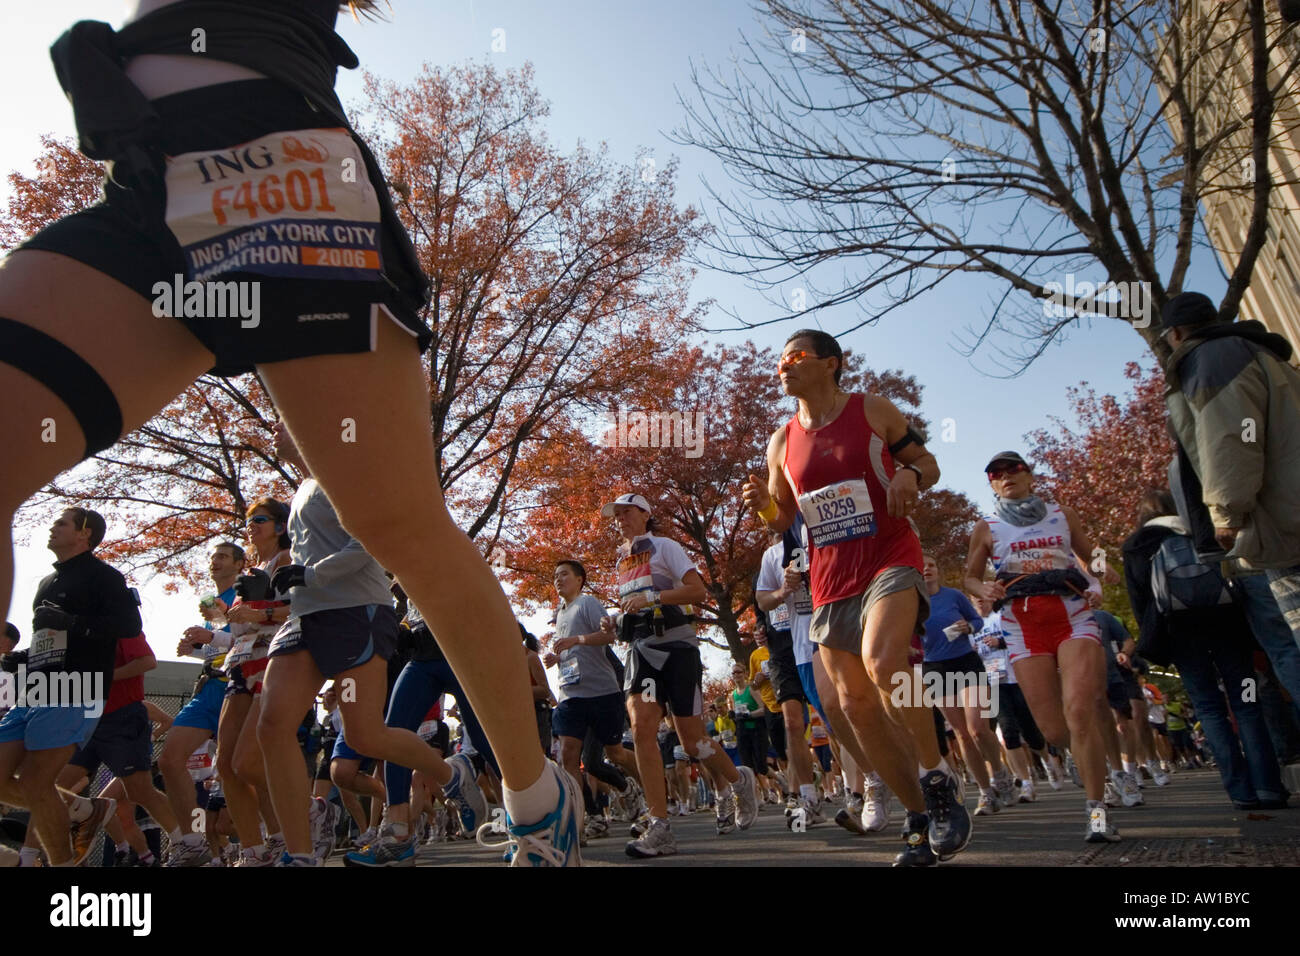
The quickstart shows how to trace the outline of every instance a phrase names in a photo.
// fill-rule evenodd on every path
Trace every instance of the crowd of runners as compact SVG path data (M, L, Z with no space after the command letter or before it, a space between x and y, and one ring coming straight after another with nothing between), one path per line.
M194 694L173 719L143 699L143 673L155 666L133 594L121 576L94 556L106 526L97 512L69 508L50 528L56 571L39 585L30 647L5 654L6 672L78 669L107 682L102 718L62 708L17 707L0 721L0 746L21 746L28 758L5 785L4 801L32 811L19 865L98 865L107 830L119 865L320 865L345 841L345 866L414 866L419 846L462 837L536 863L574 863L582 845L629 825L628 857L651 858L677 853L673 817L712 811L718 837L751 827L764 806L780 807L792 833L833 822L861 836L890 830L892 802L902 805L902 846L895 865L928 867L968 847L976 821L1036 801L1042 788L1080 787L1083 840L1117 842L1114 809L1142 807L1144 786L1167 786L1176 767L1199 766L1206 758L1192 732L1191 706L1144 682L1136 637L1100 606L1102 582L1087 571L1094 545L1074 510L1033 494L1033 466L1014 450L995 453L984 469L998 506L974 525L960 589L950 587L910 521L920 490L938 481L938 465L919 434L887 399L838 389L843 354L832 336L805 330L790 337L778 373L800 410L770 439L767 482L751 475L738 496L770 529L752 593L757 617L748 660L735 662L730 693L707 702L694 607L706 598L704 580L681 544L661 534L650 500L627 493L601 508L623 538L616 560L619 607L607 610L589 591L584 562L568 557L554 567L554 629L544 649L520 624L517 656L528 672L534 720L515 730L548 762L557 789L540 838L492 808L503 801L502 769L471 701L416 603L343 527L284 423L275 425L274 452L308 476L289 503L262 497L248 508L245 545L223 542L210 552L212 587L175 650L204 662ZM1240 805L1279 808L1288 797L1274 773ZM96 796L79 796L103 763L112 776ZM152 768L153 739L166 738Z
M279 413L274 451L306 477L289 503L263 497L246 506L247 542L212 549L212 587L176 651L203 660L201 684L175 719L144 701L143 676L155 664L133 590L94 553L108 531L100 513L71 507L50 528L56 569L39 584L29 629L8 628L3 665L16 696L0 722L0 804L27 810L24 865L92 864L107 830L122 860L147 865L315 866L343 833L359 832L344 862L364 867L413 865L418 841L467 836L518 866L577 865L583 844L629 824L628 856L651 859L680 851L672 817L711 807L719 839L753 826L764 804L782 803L790 832L828 824L901 838L896 866L930 866L961 853L993 814L1030 812L1043 787L1079 786L1083 839L1118 841L1114 810L1140 807L1144 785L1167 785L1174 760L1199 760L1179 701L1145 700L1140 657L1176 664L1232 803L1243 808L1287 806L1276 754L1254 695L1242 693L1253 638L1279 686L1300 701L1300 385L1288 343L1256 322L1222 322L1205 296L1183 292L1163 309L1171 429L1179 446L1170 488L1145 495L1124 548L1124 578L1139 634L1100 610L1093 538L1074 509L1035 494L1033 465L1013 450L991 454L984 470L997 505L974 526L964 568L940 568L915 529L919 493L940 481L939 464L897 407L883 397L844 392L841 345L824 332L798 331L784 344L777 373L798 411L770 437L765 478L753 474L735 493L771 534L755 583L755 650L733 670L729 696L705 702L696 608L707 585L681 544L661 533L655 503L633 491L603 506L623 538L619 555L569 555L553 568L558 610L548 646L522 630L495 575L445 507L428 416L429 282L368 144L353 131L333 89L336 71L359 63L334 28L340 8L374 15L375 0L285 0L213 4L196 32L189 0L139 0L124 27L78 22L51 49L59 81L72 102L82 153L111 164L101 203L61 218L12 251L0 269L0 445L8 454L0 476L0 607L10 602L12 514L40 488L146 422L202 374L257 374ZM205 312L200 297L163 309L156 289L217 280L261 309L251 323ZM588 593L585 561L617 564L618 607L611 613ZM80 794L104 763L113 777L99 794ZM166 733L154 768L150 740Z

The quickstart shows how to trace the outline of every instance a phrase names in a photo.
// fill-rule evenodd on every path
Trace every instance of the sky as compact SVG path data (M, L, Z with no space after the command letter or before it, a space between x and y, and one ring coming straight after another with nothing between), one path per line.
M678 202L710 211L701 176L721 185L726 176L708 154L672 144L668 135L683 122L676 90L690 92L690 63L725 63L743 31L755 37L765 27L752 6L740 0L659 0L655 3L511 0L394 0L390 23L356 23L341 14L340 31L369 71L398 82L411 80L424 63L443 66L488 61L505 70L533 63L538 89L553 109L544 126L553 145L566 153L579 144L607 143L612 161L631 164L644 148L661 169L671 155L679 158ZM1152 361L1143 341L1134 330L1118 320L1084 321L1017 378L988 375L997 369L996 347L968 358L959 351L964 330L981 325L997 290L970 280L955 280L840 342L876 370L901 369L923 386L922 411L936 433L947 419L946 434L930 436L945 486L968 494L981 508L992 503L982 469L992 452L1028 446L1024 435L1067 415L1067 387L1085 382L1102 394L1126 394L1125 363ZM58 85L46 51L59 34L77 19L101 19L120 26L128 8L121 0L61 0L56 4L30 6L7 23L7 56L0 60L0 89L6 90L0 117L0 172L33 172L41 132L73 136L72 112ZM160 580L132 580L142 592L146 630L160 658L174 658L174 638L195 619L196 594L165 595ZM734 324L723 306L758 321L781 313L737 276L706 270L699 273L691 289L692 301L718 300L707 324L714 329ZM44 548L44 533L17 533L15 590L10 615L27 634L32 595L53 558ZM794 326L784 323L750 331L715 333L708 340L732 345L749 338L778 350ZM814 321L833 335L861 320L847 304L824 312ZM341 75L338 88L345 106L361 105L361 70ZM1200 289L1215 298L1225 287L1219 272L1207 259L1192 274L1204 277ZM773 425L789 416L793 405L774 411ZM535 631L544 626L544 617L527 619Z

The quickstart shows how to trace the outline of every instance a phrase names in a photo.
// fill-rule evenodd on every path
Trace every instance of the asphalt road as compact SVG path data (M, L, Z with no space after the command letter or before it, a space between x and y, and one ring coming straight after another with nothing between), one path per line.
M1068 783L1057 793L1041 783L1037 801L975 819L974 837L965 851L942 867L1005 866L1261 866L1300 865L1300 809L1249 813L1234 809L1223 791L1215 769L1178 772L1165 789L1149 784L1144 790L1145 806L1110 811L1123 839L1117 844L1094 845L1083 842L1086 820L1083 791ZM712 813L698 813L671 821L678 846L677 856L637 861L626 856L627 824L611 824L610 836L592 841L582 852L585 866L725 867L732 866L889 866L901 846L902 811L895 800L890 824L883 832L858 837L830 822L836 808L832 806L827 823L796 834L786 828L782 808L768 806L750 830L720 837L715 834ZM467 840L422 847L417 858L419 866L499 866L500 854ZM967 787L967 807L974 811L974 788ZM336 852L327 865L342 866L342 854Z

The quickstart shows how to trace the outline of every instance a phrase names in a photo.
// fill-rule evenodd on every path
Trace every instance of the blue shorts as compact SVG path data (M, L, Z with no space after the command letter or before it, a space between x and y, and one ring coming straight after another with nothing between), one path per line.
M825 725L829 726L815 684L813 665L810 661L809 663L797 665L797 672L808 702L813 706Z
M0 743L22 741L27 751L56 749L72 745L80 747L90 740L102 714L89 718L86 708L78 706L50 707L31 707L23 706L10 709L0 721Z
M374 759L357 752L347 744L344 734L341 731L336 740L330 759L346 759L359 761L362 765L359 772L366 773L374 767Z
M174 719L172 726L204 729L216 734L221 710L228 681L216 678L209 678L200 689L198 693L187 702Z

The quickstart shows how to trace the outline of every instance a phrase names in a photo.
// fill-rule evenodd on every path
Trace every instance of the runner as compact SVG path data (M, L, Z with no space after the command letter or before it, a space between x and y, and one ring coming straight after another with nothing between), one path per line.
M220 602L215 607L230 623L232 643L223 661L228 677L217 730L217 765L227 806L242 848L237 866L263 867L276 865L285 850L282 831L266 782L265 766L256 731L261 708L261 697L270 644L280 624L289 618L288 600L271 586L272 576L291 562L288 531L289 509L282 501L265 496L253 502L247 515L246 534L260 565L235 580L236 601L227 609ZM204 636L196 633L189 636L199 641Z
M31 821L51 866L79 866L87 861L115 808L115 801L85 798L57 789L55 780L78 748L90 740L103 712L119 640L141 633L137 599L120 573L92 554L105 537L106 523L99 513L78 507L64 510L51 527L47 545L56 557L54 572L41 581L33 601L32 639L28 651L8 655L13 665L24 664L27 674L19 673L19 685L28 675L45 674L47 688L66 688L81 699L46 699L41 706L14 706L0 720L0 802L31 810Z
M770 545L763 555L755 587L755 604L765 615L772 684L782 714L792 785L798 789L797 805L791 809L801 811L804 824L808 826L823 822L819 797L814 786L811 753L805 738L804 712L808 697L800 667L811 669L813 648L809 635L812 612L811 596L799 570L786 566L793 563L787 556L785 534L772 531L770 535ZM822 772L829 771L829 740L827 736L823 744L827 750Z
M235 582L245 568L246 556L242 548L230 541L213 547L208 568L216 592L201 599L198 607L205 623L186 629L175 651L181 656L198 657L203 661L203 669L193 694L174 719L157 762L166 785L166 793L179 828L169 834L169 851L166 865L170 867L203 866L212 858L208 839L192 825L195 810L201 807L204 801L195 799L198 791L186 782L193 779L190 765L191 757L216 737L229 677L221 670L232 639L226 612L236 601Z
M1064 505L1047 502L1032 493L1033 470L1017 452L997 453L986 466L985 472L998 499L996 513L978 521L973 532L965 572L967 589L984 596L1002 609L1010 660L1036 723L1046 738L1059 749L1072 748L1087 796L1087 842L1114 842L1120 838L1104 806L1105 754L1097 718L1097 704L1104 699L1105 662L1098 631L1086 598L1088 582L1074 561L1092 561L1092 544L1075 513ZM985 584L982 577L990 558L996 570L997 580Z
M924 660L922 671L927 687L935 687L939 693L938 707L952 728L966 764L981 793L974 815L989 815L1019 802L1019 794L1009 771L1003 763L997 737L990 728L991 696L983 661L971 644L970 635L982 631L984 622L962 592L941 586L937 563L933 554L925 553L923 557L923 573L930 602L930 614L924 625Z
M961 803L960 783L940 760L924 767L917 742L928 730L929 712L915 707L894 711L890 696L896 674L910 674L909 646L929 611L920 568L920 543L909 516L921 487L932 487L940 476L937 463L898 409L882 396L848 394L839 388L844 356L836 340L822 331L804 330L793 333L783 349L779 372L785 392L799 399L798 413L774 433L768 445L768 483L751 475L743 490L744 499L772 529L785 531L799 510L808 526L813 617L812 638L838 693L839 703L864 755L907 809L906 848L897 856L897 865L930 865L965 848L971 836L970 817Z
M378 799L386 799L385 826L369 845L345 857L345 865L368 867L414 865L416 834L410 829L418 817L411 804L413 772L418 771L423 782L438 788L444 800L454 802L464 834L474 836L487 819L486 802L477 782L478 772L468 754L454 754L443 759L448 747L445 739L417 766L409 767L390 759L384 765L384 784ZM459 718L476 738L482 739L482 729L461 685L446 660L437 641L414 602L409 602L405 624L412 644L411 658L394 682L384 723L390 728L418 732L423 740L437 729L424 729L430 712L447 693L457 698ZM486 759L495 764L490 748L484 745ZM444 732L447 724L436 720Z
M737 769L703 732L701 682L703 670L695 631L690 622L689 606L704 599L707 592L702 578L679 543L658 535L649 503L642 495L626 494L603 506L601 516L616 519L623 541L618 562L618 578L621 609L617 629L621 639L630 643L624 689L636 744L635 753L649 814L648 829L627 845L627 853L635 858L675 854L676 844L667 819L667 792L659 766L656 734L660 719L668 715L686 752L708 765L716 781L727 784L717 794L716 809L718 834L751 827L758 814L757 783L750 768ZM601 626L614 628L613 620L605 617Z
M94 782L101 762L107 765L114 778L105 786L105 794L117 782L127 801L144 809L166 832L179 833L178 822L165 795L154 787L152 774L153 726L144 699L144 674L158 666L144 634L117 641L114 672L103 714L90 740L74 754L60 775L61 785L70 788L82 776ZM141 855L140 865L155 865L152 853Z
M1129 638L1127 630L1119 620L1101 607L1102 596L1099 588L1089 591L1089 601L1101 638L1106 660L1106 700L1099 703L1099 719L1110 771L1106 789L1108 806L1140 807L1144 802L1136 777L1127 768L1127 763L1123 758L1125 743L1121 728L1123 721L1131 723L1132 711L1118 662L1118 654Z
M788 788L782 781L787 756L786 733L783 714L771 676L771 664L767 642L767 632L761 619L753 631L754 649L750 654L748 665L748 681L757 693L762 705L761 710L766 727L767 748L763 755L764 768L768 769L769 783L765 801L776 805L786 801ZM791 811L794 807L787 802L786 809Z
M272 587L291 594L291 616L272 641L262 712L257 732L264 751L270 792L285 833L285 866L315 866L313 851L322 820L300 767L297 731L303 710L309 706L326 678L334 678L340 687L339 701L344 729L357 751L419 770L440 783L452 779L446 765L415 733L383 724L388 659L396 649L398 625L387 578L375 560L349 535L282 422L274 430L278 457L295 465L307 476L295 494L289 520L294 562L277 570ZM550 764L553 784L563 788L563 818L529 828L513 825L509 833L522 848L514 856L515 865L579 865L577 845L581 823L580 795L566 774ZM400 845L414 842L408 825L396 816L386 822L379 837ZM419 597L412 594L411 603L419 606Z
M635 759L621 744L626 712L620 681L607 650L614 640L614 632L602 625L606 613L598 600L583 591L587 581L587 570L576 559L557 562L552 579L560 601L554 621L554 636L544 665L559 665L559 702L553 714L552 725L560 744L561 763L583 789L588 820L587 837L603 836L609 827L596 807L595 797L583 781L580 768L585 761L588 773L600 776L628 800L635 800L635 786L625 774L634 774ZM594 754L584 755L584 746L590 734L599 746Z
M772 784L768 777L767 753L769 749L766 710L762 704L760 695L754 692L748 669L743 664L737 663L733 666L732 676L735 687L731 692L732 706L729 715L736 726L739 766L744 766L754 773L760 793L769 792Z
M501 586L479 551L452 520L442 495L429 417L429 388L421 358L433 335L422 317L430 290L373 154L353 132L332 86L339 67L355 68L359 61L333 29L340 7L377 16L385 6L375 0L226 3L204 20L205 44L194 46L192 3L142 0L119 31L89 20L71 28L53 46L57 72L72 103L83 153L111 165L103 202L50 225L10 254L0 272L0 389L13 413L0 422L6 465L0 472L3 547L0 606L8 605L12 583L12 511L51 480L141 426L209 369L230 376L256 371L344 522L381 564L405 581L473 701L504 772L506 806L516 837L548 851L522 854L517 860L564 863L577 847L562 778L518 732L533 723L525 664L515 652L518 631ZM255 317L175 316L156 291L203 279L236 283L237 297ZM325 244L330 265L309 264L309 242L290 247L300 265L271 260L279 228L317 236L342 223L350 240ZM255 166L215 180L207 157L238 147L257 159ZM290 179L313 200L304 211L274 199ZM264 205L221 205L239 192L273 197ZM315 692L295 696L294 728ZM242 245L240 253L212 262L211 250ZM356 441L340 441L340 422L346 419ZM41 441L47 417L60 440ZM317 166L321 150L331 157L327 170Z
M1033 761L1030 750L1041 759L1050 781L1055 779L1052 759L1045 749L1046 743L1030 712L1009 662L1005 630L1002 625L1002 612L992 610L992 603L979 594L970 594L970 599L984 621L984 628L976 635L973 643L983 660L993 696L997 725L1000 730L1008 761L1019 780L1020 788L1019 802L1034 802L1037 796ZM1060 787L1058 780L1053 789Z

